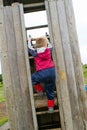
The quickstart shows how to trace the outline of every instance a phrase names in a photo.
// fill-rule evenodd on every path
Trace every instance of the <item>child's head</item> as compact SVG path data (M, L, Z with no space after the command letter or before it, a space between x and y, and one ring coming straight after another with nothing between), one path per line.
M45 36L43 37L36 38L36 44L34 44L35 49L36 48L47 47L47 45L48 41L46 37Z

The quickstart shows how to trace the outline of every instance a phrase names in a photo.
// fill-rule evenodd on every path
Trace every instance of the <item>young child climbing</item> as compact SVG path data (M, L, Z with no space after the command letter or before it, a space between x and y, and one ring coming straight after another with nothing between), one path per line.
M32 74L31 79L32 77L32 82L33 86L36 91L36 92L41 93L43 92L43 87L41 85L42 82L44 84L44 88L46 92L47 97L48 101L47 99L48 111L50 113L52 113L54 109L54 95L55 79L55 67L54 63L52 59L52 49L53 49L51 44L50 44L48 40L45 36L44 37L34 38L36 39L32 38L29 38L28 40L28 44L29 52L33 57L34 55L34 60L36 68L36 72ZM36 42L35 43L32 47L32 41Z

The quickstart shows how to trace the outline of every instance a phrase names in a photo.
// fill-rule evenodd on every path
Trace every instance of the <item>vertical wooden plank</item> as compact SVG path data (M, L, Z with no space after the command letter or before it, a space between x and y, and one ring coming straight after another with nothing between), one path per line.
M7 16L11 17L12 13L11 12L11 7L8 8L10 9L6 8L4 9L3 16L3 38L1 46L1 57L2 55L1 59L2 69L3 81L5 90L6 100L7 107L9 119L10 127L12 130L16 130L17 129L16 125L17 121L15 114L15 104L14 99L13 88L11 74L9 61L8 50L7 41L8 43L8 38L6 34L6 28L7 18L6 18ZM12 19L11 22L13 23Z
M63 52L62 43L60 30L59 25L57 8L57 4L55 0L46 0L45 3L46 8L48 17L48 23L50 26L50 36L51 34L53 39L52 41L55 48L55 52L56 66L56 86L58 98L60 113L61 121L61 125L63 130L73 130L73 122L72 120L71 109L69 95L67 80L65 66Z
M2 38L3 37L2 32L2 28L3 16L3 2L4 1L0 0L0 57L1 57L1 50ZM0 58L0 59L1 59L1 58Z
M71 50L69 35L67 24L66 15L64 1L60 0L57 0L57 9L59 20L60 28L62 43L63 48L64 60L66 67L67 78L68 88L70 95L69 94L71 105L72 114L73 122L73 129L75 130L79 129L77 130L83 130L84 128L83 123L80 112L79 108L78 97L76 85L75 76L73 62Z
M2 46L2 52L3 56L2 61L4 77L4 82L6 89L7 105L8 107L9 119L11 127L9 127L13 130L25 130L23 129L30 130L34 130L33 120L32 113L30 97L29 92L28 83L32 86L30 82L30 77L29 80L27 76L26 61L25 54L26 53L27 54L27 59L28 61L28 56L27 52L24 53L24 46L23 41L24 43L22 36L24 36L22 31L21 20L23 20L20 15L21 7L20 9L19 5L15 5L17 6L11 8L9 5L9 7L5 7L4 12L5 20L4 18L5 23L3 25L4 31L4 35L3 41L4 39L4 43ZM21 12L21 15L23 15L23 12ZM27 51L27 46L25 50L26 51ZM16 36L18 35L19 37ZM30 76L29 73L28 75ZM16 23L15 21L16 19ZM30 71L29 69L28 71ZM37 130L36 128L35 130ZM20 32L17 32L18 31ZM33 107L34 109L34 106ZM34 113L34 110L33 111Z
M3 6L3 0L0 0L0 6Z
M72 0L64 0L65 4L66 14L68 27L70 42L72 54L74 67L75 73L76 83L78 95L80 110L81 113L83 118L84 124L84 129L86 129L87 130L87 113L86 115L87 111L87 95L84 90L84 82L83 78L82 67L80 53L79 49L78 40L76 28L75 21L74 13L72 4Z
M16 129L21 130L25 129L24 116L24 111L23 102L21 90L20 80L18 66L17 52L16 49L16 42L14 28L14 24L12 12L12 8L10 7L6 7L5 10L5 17L6 33L7 41L8 51L9 63L11 76L12 82L12 87L13 85L12 91L14 98L14 102L15 108L14 106L15 111L13 112L15 112L16 124Z
M20 81L22 93L23 105L25 112L24 110L24 114L25 126L26 130L30 129L31 130L36 130L38 129L37 125L37 122L35 112L33 95L33 91L30 90L32 90L31 79L30 68L29 68L28 53L26 40L25 27L23 21L24 21L23 10L23 6L18 4L19 3L14 3L16 4L12 4L12 8L13 14L14 24L15 36L16 40L17 54L18 66ZM27 71L27 66L29 69ZM26 48L23 47L26 45ZM26 65L26 61L27 59L27 63ZM33 116L32 114L33 111ZM26 52L26 56L25 54Z
M26 65L25 63L26 67L28 80L29 91L31 104L32 109L33 121L34 125L33 123L34 129L34 130L38 130L38 126L37 121L35 107L34 100L33 91L33 87L31 81L31 73L29 59L28 54L28 50L26 49L28 49L26 45L27 38L26 35L27 37L26 32L24 21L24 17L23 6L24 5L20 4L20 14L21 20L22 32L23 38L22 36L23 40L24 44L23 42L24 52L25 59L26 63L25 61Z
M58 61L56 59L56 52L55 54L56 51L54 46L54 44L55 46L53 37L54 33L53 35L52 24L51 18L52 16L50 10L50 6L48 0L45 0L45 5L47 16L49 30L51 43L53 47L53 59L55 63L56 67L55 65L56 72L59 72L59 70L57 66L58 62L57 64ZM60 75L56 74L57 79L56 83L57 81L56 86L56 88L58 101L60 114L61 126L63 130L65 130L64 120L64 116L62 102L61 97L61 93L59 93L60 91L60 87L59 83L60 85L59 80L59 76ZM60 40L60 42L61 42L61 41Z

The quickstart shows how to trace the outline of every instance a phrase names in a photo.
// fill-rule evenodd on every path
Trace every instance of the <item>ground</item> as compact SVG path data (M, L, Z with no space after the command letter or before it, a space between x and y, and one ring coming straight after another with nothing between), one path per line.
M6 106L5 102L1 102L0 105L0 117L3 116L7 116Z
M1 102L0 105L0 125L1 125L5 122L6 122L8 115L7 116L6 106L5 102Z

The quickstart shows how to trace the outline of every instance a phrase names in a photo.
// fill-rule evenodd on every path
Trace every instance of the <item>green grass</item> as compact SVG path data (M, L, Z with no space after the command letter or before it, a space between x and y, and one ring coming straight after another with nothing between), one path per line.
M1 126L7 122L8 121L8 117L4 117L0 119L0 126Z
M2 83L0 81L0 103L2 102L6 102L5 101L4 88ZM0 126L1 126L8 121L8 119L7 115L3 115L3 113L0 113Z
M87 64L86 64L82 66L83 70L84 80L84 84L87 84Z
M0 102L4 102L5 100L4 89L3 84L0 83Z

